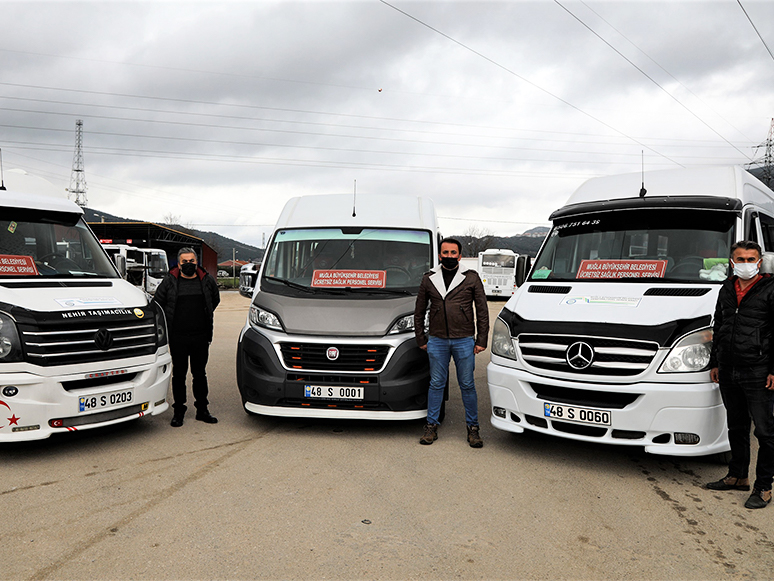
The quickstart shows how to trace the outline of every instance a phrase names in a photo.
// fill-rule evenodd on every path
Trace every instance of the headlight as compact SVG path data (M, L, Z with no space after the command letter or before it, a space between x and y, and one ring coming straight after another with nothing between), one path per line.
M392 326L388 332L388 335L408 332L412 332L414 329L414 314L409 314L411 315L406 315L398 319Z
M493 354L512 359L517 358L515 349L509 327L503 320L498 318L495 322L493 329L492 342L491 350Z
M278 330L283 330L282 324L276 315L253 304L250 306L249 319L252 325Z
M157 348L167 344L168 340L167 328L165 314L161 306L154 302L150 304L154 307L155 314L157 341Z
M0 312L0 362L13 362L23 360L21 345L16 326L14 320L9 316Z
M660 367L658 372L665 373L682 373L703 371L708 368L712 346L712 329L704 329L689 334L675 344Z

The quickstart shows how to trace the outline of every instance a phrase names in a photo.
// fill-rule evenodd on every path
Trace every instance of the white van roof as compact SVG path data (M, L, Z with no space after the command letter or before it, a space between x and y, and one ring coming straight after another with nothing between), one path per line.
M291 198L285 205L276 224L276 229L310 227L380 227L421 229L435 232L437 228L435 211L433 203L429 198L401 195L359 195L355 198L349 194L324 194Z
M23 208L61 212L83 215L83 209L66 198L65 194L58 191L55 186L46 180L29 174L22 170L13 169L4 172L2 180L7 190L0 190L0 207L6 207Z
M763 194L774 199L774 193L750 173L738 166L714 166L712 167L686 168L652 171L645 171L644 176L644 186L647 192L646 197L687 196L703 196L733 198L741 198L744 184L751 184ZM579 204L594 201L634 198L638 197L643 183L643 172L593 178L583 183L569 198L565 205Z

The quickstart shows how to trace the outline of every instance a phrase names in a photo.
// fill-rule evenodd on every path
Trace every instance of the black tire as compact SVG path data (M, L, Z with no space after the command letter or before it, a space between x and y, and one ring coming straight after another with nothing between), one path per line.
M711 462L726 465L730 462L731 458L731 451L722 452L711 455L707 457Z

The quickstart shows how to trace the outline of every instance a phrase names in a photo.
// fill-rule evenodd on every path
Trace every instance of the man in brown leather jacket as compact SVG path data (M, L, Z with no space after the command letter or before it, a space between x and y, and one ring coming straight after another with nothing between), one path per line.
M424 276L420 286L415 306L414 325L417 344L428 353L431 377L428 398L427 424L419 443L429 445L437 438L440 410L448 377L450 358L454 358L465 411L469 446L476 448L484 446L479 433L477 402L474 378L475 355L486 349L489 330L488 308L483 285L476 271L467 269L460 263L461 243L448 237L441 242L439 259L441 263ZM429 303L429 339L425 332L425 315Z

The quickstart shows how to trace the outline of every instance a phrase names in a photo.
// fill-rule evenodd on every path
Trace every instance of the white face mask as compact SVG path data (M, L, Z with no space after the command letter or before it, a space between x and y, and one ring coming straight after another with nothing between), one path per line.
M754 263L734 263L734 267L733 271L736 276L743 280L749 280L755 277L759 273L759 269L760 261Z

